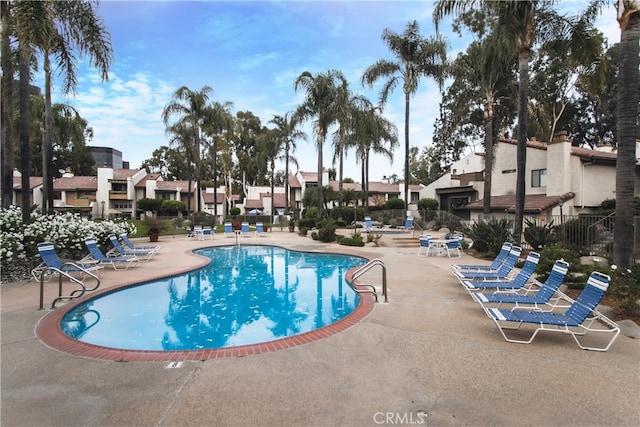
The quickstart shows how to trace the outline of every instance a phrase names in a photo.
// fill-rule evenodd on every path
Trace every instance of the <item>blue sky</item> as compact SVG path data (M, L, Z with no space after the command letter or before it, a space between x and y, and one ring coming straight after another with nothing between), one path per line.
M103 1L98 9L111 34L115 57L107 82L101 82L98 74L84 63L80 67L79 82L75 95L64 97L54 88L55 102L66 102L76 107L94 130L94 139L89 145L112 147L121 151L132 168L137 168L156 148L169 143L160 114L176 89L184 85L195 91L206 85L213 87L213 101L233 102L233 112L250 111L257 115L265 125L276 114L282 115L295 109L303 100L303 93L294 92L293 82L304 71L315 73L337 68L344 73L353 91L367 95L373 102L377 102L380 84L371 89L361 87L360 78L365 69L379 59L394 59L380 37L385 27L401 34L410 20L417 20L425 38L436 34L432 19L432 1L205 1ZM410 144L421 148L431 143L440 97L437 87L431 79L423 79L420 88L411 101ZM392 163L386 159L375 157L371 160L370 179L380 181L385 174L403 176L404 148L404 102L402 92L399 86L391 96L384 113L398 128L400 143ZM317 163L314 139L307 124L308 141L299 141L296 153L300 170L315 171ZM447 20L440 28L447 38L451 57L464 49L466 41L451 33ZM602 29L614 42L620 39L614 13L602 15ZM360 170L353 153L348 153L344 175L360 181ZM324 151L325 167L331 167L330 143L326 142ZM574 1L566 3L580 9L586 2Z

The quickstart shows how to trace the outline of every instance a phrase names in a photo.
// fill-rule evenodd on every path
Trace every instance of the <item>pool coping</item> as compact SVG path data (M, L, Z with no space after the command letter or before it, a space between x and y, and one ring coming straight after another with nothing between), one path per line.
M195 270L209 264L209 259L197 254L192 250L188 250L188 254L204 259L201 263L182 270L178 270L169 275L164 275L144 280L133 281L98 290L73 302L54 310L42 317L36 325L35 332L40 341L49 347L71 355L87 358L123 362L154 362L205 361L215 359L243 357L282 350L314 342L328 337L343 331L354 325L363 319L374 309L374 298L372 294L359 292L360 302L353 312L336 322L318 329L289 337L261 343L210 349L164 351L160 350L131 350L100 346L83 342L73 338L64 333L60 326L63 317L76 306L90 299L125 288ZM353 272L360 267L355 267L346 272L345 278L350 284ZM369 257L362 257L370 261ZM291 251L296 249L285 248Z

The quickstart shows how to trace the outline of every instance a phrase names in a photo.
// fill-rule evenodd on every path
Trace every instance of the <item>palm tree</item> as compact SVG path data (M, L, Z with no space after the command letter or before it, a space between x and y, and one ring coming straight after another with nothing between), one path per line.
M169 146L176 147L185 154L187 169L186 171L188 184L187 197L187 213L191 214L192 183L193 179L192 166L196 157L195 148L192 143L195 139L193 133L193 129L190 124L183 121L178 121L166 129L166 133L170 135Z
M51 85L52 73L50 55L54 54L57 61L58 68L64 71L63 92L68 93L73 91L77 83L77 71L76 58L72 51L77 50L81 56L88 55L90 59L90 63L99 69L103 81L108 80L108 70L113 59L113 52L108 31L102 20L97 14L97 3L77 0L45 2L49 7L45 25L51 27L43 34L39 34L37 44L43 55L44 60L45 84L45 132L43 148L44 212L53 210L53 177L50 166L52 162L52 136Z
M338 204L339 208L338 219L342 219L343 196L344 160L347 134L353 129L353 121L359 104L369 101L361 95L354 94L349 90L345 81L343 85L339 87L336 98L336 105L340 112L337 117L337 121L338 129L334 132L333 143L334 151L333 160L333 164L338 161L339 165L338 170Z
M276 126L275 130L278 132L278 136L284 141L285 161L285 204L286 214L288 214L290 206L289 205L289 165L292 160L297 166L297 160L291 155L296 149L296 139L302 139L306 141L307 137L305 133L297 128L299 124L295 117L288 112L283 116L275 115L270 122Z
M12 116L13 108L13 77L14 75L10 41L11 33L10 4L7 0L0 2L0 18L2 21L1 46L0 51L4 53L0 59L2 68L1 97L0 113L1 115L1 147L0 155L2 159L1 184L1 208L6 209L11 205L13 196L13 136L12 132L13 124Z
M409 199L409 125L410 97L416 93L421 76L430 76L441 82L445 76L446 66L446 42L438 36L425 39L420 35L418 21L411 21L407 26L403 34L398 34L388 29L383 30L382 38L396 58L396 62L388 60L380 60L365 70L362 80L363 85L371 86L378 80L382 78L388 78L380 93L380 101L383 106L391 92L401 81L405 98L405 160L404 164L405 174L405 208L408 209Z
M522 231L526 190L525 186L526 158L529 84L529 61L534 43L560 39L570 39L569 35L580 35L575 29L584 30L586 27L576 27L574 23L556 13L553 9L553 1L533 0L439 0L434 8L433 17L437 29L439 23L446 14L459 14L479 6L496 18L496 35L505 43L511 43L518 53L518 104L516 193L514 227L514 240L519 244L522 238Z
M634 207L636 154L636 143L638 120L638 111L640 76L639 68L640 56L639 48L640 34L640 0L616 0L617 20L621 29L620 54L618 72L617 129L616 192L616 203L613 250L614 263L624 269L630 268L634 262ZM603 0L597 0L590 3L582 16L583 21L592 22L605 4L610 3Z
M194 155L196 182L196 211L200 212L201 208L200 204L201 200L201 187L200 183L201 179L202 161L200 154L202 141L203 125L207 119L208 109L211 107L208 105L209 97L213 90L210 86L205 85L198 91L194 91L185 86L180 87L173 95L170 103L165 106L162 113L162 117L166 126L170 126L170 122L173 117L177 116L179 121L185 122L183 125L192 127L192 141L187 144L194 149Z
M638 118L639 80L640 2L636 0L619 1L615 3L618 11L617 17L621 31L620 54L618 77L617 130L616 194L616 209L614 235L614 262L621 267L629 268L633 265L634 253L634 220L633 216L634 208L636 154L636 142Z
M305 100L297 109L295 115L297 120L316 118L314 122L314 129L316 136L316 144L318 152L318 165L317 169L318 181L318 192L317 203L318 215L322 213L323 189L322 175L323 173L323 147L329 127L335 122L337 114L336 102L335 101L337 92L339 87L347 81L344 76L340 71L334 70L330 70L323 73L319 73L314 76L309 71L304 71L296 80L294 84L294 90L304 89L306 93Z
M217 162L218 144L219 140L225 133L230 132L233 127L233 117L230 111L233 105L231 102L225 102L223 103L215 102L205 111L205 119L203 123L203 131L211 137L211 146L213 165L214 206L214 217L217 218L218 214L217 207L218 173Z
M265 161L268 165L270 172L270 181L271 209L272 223L275 223L275 196L274 192L275 180L275 162L284 158L283 152L285 151L285 147L284 140L279 137L277 130L264 128L258 137L259 155L261 161Z
M363 189L362 193L363 201L363 206L368 207L369 169L369 159L371 151L384 156L393 162L393 152L398 143L397 130L396 126L388 120L382 116L380 108L372 105L370 101L366 100L361 100L352 112L353 116L352 125L345 142L346 147L355 147L361 166L361 178Z
M464 72L468 74L468 79L480 89L484 98L483 107L484 129L485 129L484 142L485 152L484 167L483 213L488 216L491 212L491 199L492 177L494 154L494 144L498 141L493 131L496 127L496 111L498 100L505 88L504 83L510 81L509 75L512 69L513 59L511 54L513 50L506 49L504 44L495 37L494 31L489 36L478 42L471 44L467 51L467 55L463 57L463 61L468 63L459 64Z
M19 83L19 133L21 160L21 200L23 224L30 224L30 155L30 113L29 109L30 91L31 64L34 58L36 42L48 33L52 29L46 24L47 8L46 2L13 2L10 7L11 22L15 36L18 41Z

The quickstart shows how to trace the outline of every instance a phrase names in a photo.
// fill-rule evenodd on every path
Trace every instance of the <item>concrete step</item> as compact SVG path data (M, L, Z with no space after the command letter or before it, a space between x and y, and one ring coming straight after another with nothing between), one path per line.
M417 248L419 247L419 243L418 238L414 237L395 237L391 239L394 247L408 247Z

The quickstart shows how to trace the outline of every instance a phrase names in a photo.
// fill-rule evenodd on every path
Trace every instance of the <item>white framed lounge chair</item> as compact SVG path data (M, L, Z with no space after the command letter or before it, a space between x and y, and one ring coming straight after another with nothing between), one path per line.
M147 250L156 252L160 252L161 246L157 245L135 245L128 237L127 233L120 233L120 237L122 241L123 247L133 250Z
M241 225L241 232L242 236L246 237L250 237L250 232L249 223L247 222L242 222Z
M413 229L413 217L409 216L408 216L403 226L399 226L398 229L402 229L408 231L414 230Z
M264 226L262 222L257 222L256 224L256 228L255 232L256 236L261 237L265 237L266 235L264 231Z
M135 256L139 257L140 261L148 261L156 255L156 252L150 250L140 249L126 249L121 245L116 236L112 234L108 236L113 247L113 248L105 254L109 257L112 256Z
M232 228L232 223L230 222L225 222L224 225L224 235L227 237L233 237L235 233L234 232Z
M544 311L549 311L554 308L559 307L564 296L558 292L565 278L569 268L569 264L563 260L557 260L552 268L551 272L544 283L535 282L539 287L535 289L531 288L527 289L524 293L514 292L506 292L500 291L489 294L479 292L471 294L472 298L484 308L491 306L501 309L503 305L508 305L512 308L518 308L523 306L529 309L536 309Z
M489 270L496 271L508 256L511 249L513 245L508 242L504 242L498 254L490 265L463 264L452 264L451 266L452 270L457 271L484 271Z
M82 260L91 259L96 261L102 265L109 265L116 270L125 270L132 266L136 266L140 259L136 256L130 256L108 257L98 247L96 239L92 237L85 238L85 245L89 251L89 255Z
M200 232L199 239L202 240L213 240L213 237L215 233L214 229L210 226L203 226L201 234Z
M539 253L533 251L528 254L524 265L512 280L498 279L493 280L481 279L464 280L460 282L466 290L471 293L478 291L496 290L509 291L514 292L522 289L529 283L541 257Z
M494 271L493 270L483 271L453 271L453 274L461 283L466 280L509 280L510 274L511 276L516 263L522 252L522 248L518 246L513 246L511 249L509 254L498 270Z
M594 271L589 277L583 290L576 300L568 300L572 303L565 312L544 312L536 310L485 308L485 312L494 322L506 341L514 343L530 344L540 331L560 333L571 336L581 349L597 351L607 351L620 333L620 329L616 323L597 311L596 307L600 302L610 283L610 276ZM588 334L610 334L610 340L603 346L595 346L579 339ZM528 337L520 338L514 337L512 332L508 337L505 330L518 330L524 325L532 325L534 330Z

